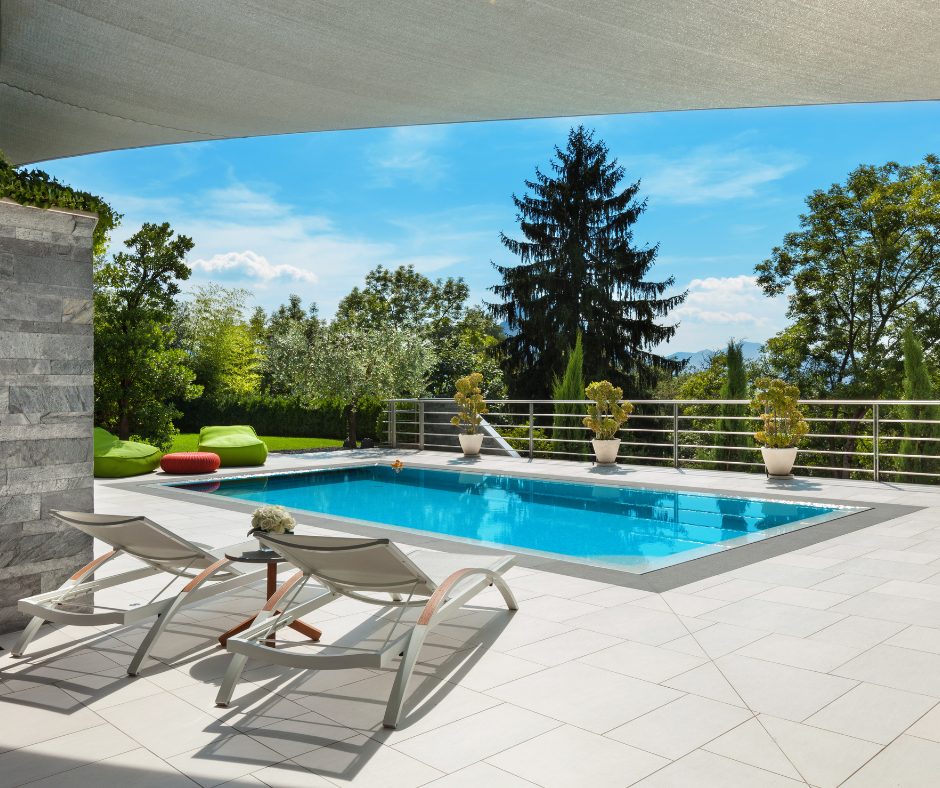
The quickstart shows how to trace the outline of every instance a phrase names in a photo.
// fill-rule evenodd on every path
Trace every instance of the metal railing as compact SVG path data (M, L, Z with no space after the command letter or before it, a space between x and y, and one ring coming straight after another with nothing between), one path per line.
M795 472L799 474L933 483L940 478L940 401L870 400L800 400L799 407L811 429L801 443ZM618 433L621 443L618 462L761 472L764 466L752 434L760 428L760 418L748 409L749 400L633 400L634 412ZM549 458L590 461L592 457L591 434L582 424L588 400L487 400L487 423L522 459ZM458 429L449 423L458 410L451 399L388 399L383 432L387 446L448 450L458 449ZM489 439L484 441L484 452L507 455L506 446ZM574 406L575 413L555 413L557 405Z

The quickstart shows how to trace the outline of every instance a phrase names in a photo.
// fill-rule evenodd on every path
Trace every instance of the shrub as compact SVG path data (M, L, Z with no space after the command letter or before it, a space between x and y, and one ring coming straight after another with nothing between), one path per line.
M185 415L176 422L181 432L198 432L202 426L248 424L255 428L258 434L282 437L298 437L346 439L348 429L348 407L335 400L321 400L310 403L299 397L275 397L258 394L244 394L213 399L197 399L175 405ZM385 404L378 400L363 397L357 405L357 430L360 438L369 437L377 441L382 439L385 417Z

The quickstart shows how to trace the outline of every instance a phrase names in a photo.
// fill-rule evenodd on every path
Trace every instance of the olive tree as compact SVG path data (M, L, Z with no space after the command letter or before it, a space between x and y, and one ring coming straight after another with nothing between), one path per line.
M359 401L365 397L381 399L405 396L419 396L424 392L428 373L437 361L428 341L415 332L391 326L368 326L355 321L342 320L334 322L309 339L300 328L294 327L283 336L275 338L269 348L266 364L273 379L286 390L311 398L333 398L348 407L349 440L356 442L356 412Z

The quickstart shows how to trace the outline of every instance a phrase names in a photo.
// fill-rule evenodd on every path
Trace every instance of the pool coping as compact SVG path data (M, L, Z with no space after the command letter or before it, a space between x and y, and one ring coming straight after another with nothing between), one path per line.
M620 477L598 476L589 480L576 476L540 473L536 470L467 468L463 472L496 474L520 478L664 491L673 491L782 502L842 506L861 510L811 525L807 525L668 566L640 573L515 551L517 565L567 576L660 593L699 581L922 510L927 507L815 497L810 502L794 494L763 491L758 495L748 495L739 490L688 488L681 485L632 482ZM294 516L298 523L369 538L388 538L390 532L401 536L394 541L443 552L495 555L510 551L466 542L429 536L422 532L384 525L370 525L366 522L298 511ZM171 485L259 476L266 476L315 471L324 465L277 469L239 470L221 475L177 476L171 481L149 479L119 484L138 493L248 514L258 507L256 502L212 497L208 502L198 498L199 493L173 490ZM356 466L385 464L375 457L367 459L350 458L337 466ZM432 463L425 464L413 458L408 467L429 470L451 470Z

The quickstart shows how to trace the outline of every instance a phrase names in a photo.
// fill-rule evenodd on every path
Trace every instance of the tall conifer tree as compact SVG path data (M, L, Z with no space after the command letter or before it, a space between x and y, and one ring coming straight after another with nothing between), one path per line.
M899 454L904 455L937 455L938 443L922 439L940 437L939 425L922 422L940 420L940 408L933 406L907 405L899 408L902 419L911 420L903 424L905 440L900 442ZM922 345L909 325L903 335L903 355L904 367L903 392L905 400L932 400L936 397ZM901 456L899 460L900 470L918 473L936 473L936 460L908 456ZM900 479L909 482L918 480L909 476Z
M743 342L736 342L732 338L728 343L726 354L726 376L719 397L723 399L747 399L747 377L743 354ZM750 459L746 453L732 451L723 447L747 446L751 443L747 435L737 435L719 434L714 436L717 447L715 453L716 460L738 462ZM725 404L721 406L721 418L716 429L720 433L735 432L746 432L748 423L730 417L745 416L746 406ZM726 470L733 470L732 466L726 466Z
M585 445L571 440L578 440L586 437L586 431L579 429L584 412L584 406L559 403L554 404L553 432L554 446L553 451L580 454L586 453ZM585 396L585 386L583 376L583 354L582 335L579 331L574 347L569 349L567 363L563 379L555 377L553 383L553 400L583 400ZM561 459L570 459L570 457L561 457Z
M501 234L502 243L521 260L517 266L496 266L504 281L491 289L503 302L489 305L494 316L507 322L510 334L505 341L506 373L513 397L544 397L551 391L553 378L563 370L565 349L574 345L579 331L583 333L585 380L608 380L634 398L654 383L655 370L677 371L682 363L653 353L651 349L674 336L677 326L656 323L684 301L685 293L664 298L675 279L653 282L644 279L654 264L658 246L634 248L632 226L646 209L646 200L638 201L639 181L619 190L625 172L614 159L608 161L608 149L602 141L594 142L594 133L581 126L571 129L565 150L555 146L556 159L551 162L554 178L536 169L536 181L525 181L530 192L521 197L513 196L525 241L518 241Z

